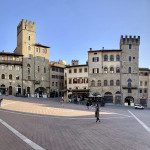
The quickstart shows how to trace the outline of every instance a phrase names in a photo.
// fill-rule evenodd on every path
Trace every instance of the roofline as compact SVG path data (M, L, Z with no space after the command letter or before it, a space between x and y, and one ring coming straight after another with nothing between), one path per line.
M88 65L86 64L82 64L80 65L70 65L72 66L68 65L67 64L66 68L70 68L77 67L83 67L87 66L88 68Z
M0 52L0 55L4 55L15 56L22 56L24 55L14 53L4 52Z
M89 50L88 53L97 52L121 52L123 50L119 49L109 49L107 50Z
M51 48L49 46L43 45L39 43L35 43L35 46L38 46L46 48Z
M150 71L150 69L148 68L139 68L139 71Z

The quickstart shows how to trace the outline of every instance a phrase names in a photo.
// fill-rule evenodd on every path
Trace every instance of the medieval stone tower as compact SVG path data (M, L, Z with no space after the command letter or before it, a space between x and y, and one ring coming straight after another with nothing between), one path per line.
M139 98L138 92L139 82L139 50L140 40L140 36L136 37L137 36L124 36L126 37L121 36L120 43L120 49L122 50L121 63L121 86L122 86L121 90L123 101L123 102L127 102L130 105L131 102L138 102Z
M36 43L36 39L35 35L36 31L36 27L35 23L27 20L22 19L22 20L17 27L17 47L15 51L15 53L23 55L23 67L22 71L23 77L23 93L34 95L36 93L42 94L44 93L48 93L50 85L49 84L49 47L38 43Z

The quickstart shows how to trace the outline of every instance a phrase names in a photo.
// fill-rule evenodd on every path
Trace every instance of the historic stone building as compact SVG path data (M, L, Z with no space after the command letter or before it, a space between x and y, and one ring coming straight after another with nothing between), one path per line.
M17 46L13 53L9 54L10 53L0 53L1 57L1 69L3 68L2 64L3 65L8 67L5 69L4 75L8 78L1 80L0 79L0 84L6 87L6 90L10 88L11 90L11 85L13 90L18 85L19 86L18 91L11 93L14 94L16 93L19 94L31 96L35 96L36 93L38 95L36 96L41 96L45 94L49 95L50 91L50 80L49 76L50 76L49 55L49 47L38 43L36 43L36 36L35 31L36 33L36 27L35 23L30 21L24 20L22 20L17 27ZM12 72L12 83L9 82L8 77L9 72L11 73ZM13 70L14 71L9 71L8 66L9 65L13 65ZM19 68L20 66L20 70L16 71L15 70L14 68L18 66ZM16 82L16 75L19 75L19 80L18 78ZM4 81L6 83L3 85ZM15 86L14 82L17 84Z
M67 87L67 97L72 98L74 97L75 98L79 97L83 99L84 97L88 97L89 93L88 82L88 64L82 64L82 65L78 63L78 60L72 60L72 64L71 65L67 65L66 68L66 75L67 83L66 81Z
M23 86L22 77L22 69L23 59L23 55L16 54L12 53L7 53L3 51L4 52L0 52L0 95L3 94L9 95L21 94L22 84Z
M150 69L146 68L139 68L139 93L140 103L145 106L148 105L146 106L150 107Z
M64 74L65 62L61 60L59 61L51 61L50 64L50 97L58 97L63 96L64 90Z
M129 105L134 102L138 102L139 100L138 88L139 86L139 51L140 37L125 36L125 37L121 36L120 41L120 49L116 49L106 50L104 48L101 50L92 50L92 47L88 52L89 74L89 85L90 93L95 93L99 94L104 97L105 101L108 102L113 103L111 102L118 104L116 103L122 104L126 102Z

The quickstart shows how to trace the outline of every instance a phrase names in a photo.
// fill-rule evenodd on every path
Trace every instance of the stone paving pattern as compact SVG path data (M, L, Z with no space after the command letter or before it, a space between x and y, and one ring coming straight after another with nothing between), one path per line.
M150 150L150 134L127 112L127 108L117 107L110 106L101 108L101 123L95 123L94 113L94 109L87 110L85 106L81 105L70 104L66 104L65 103L63 107L59 101L55 102L51 100L41 100L17 98L12 98L8 100L4 100L2 108L0 110L0 118L6 122L21 133L40 146L48 150ZM29 146L22 141L1 124L0 125L0 150L27 150L25 149L32 150ZM149 121L150 110L140 110L136 111L131 108L128 108L150 127L150 119Z

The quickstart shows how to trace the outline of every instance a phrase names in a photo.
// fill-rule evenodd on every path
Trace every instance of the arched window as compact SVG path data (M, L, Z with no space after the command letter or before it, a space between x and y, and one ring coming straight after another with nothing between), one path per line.
M132 82L132 80L130 78L126 81L128 82Z
M104 67L104 73L108 73L108 68L106 67Z
M104 61L108 61L108 55L104 55Z
M107 80L104 80L104 86L107 86Z
M30 64L27 64L27 67L30 67Z
M114 85L114 81L112 80L110 80L110 86L113 86Z
M118 66L116 69L116 73L120 73L120 68Z
M12 74L10 74L9 77L10 80L12 80Z
M114 73L114 68L112 66L110 69L110 73Z
M116 61L120 61L120 55L116 55Z
M131 67L128 68L128 73L131 73Z
M129 56L129 61L131 61L131 56Z
M132 86L131 82L128 82L128 88L131 88Z
M101 80L98 80L97 85L97 86L101 86Z
M114 55L110 55L110 61L114 61Z
M116 86L120 86L120 80L116 80Z
M3 73L1 76L1 79L5 79L5 75Z
M93 79L91 82L91 86L95 86L95 81Z

